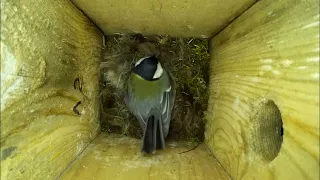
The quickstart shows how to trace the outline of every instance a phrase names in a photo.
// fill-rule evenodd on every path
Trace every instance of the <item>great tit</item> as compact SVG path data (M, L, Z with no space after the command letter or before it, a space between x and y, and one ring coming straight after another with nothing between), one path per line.
M174 87L174 81L171 75L167 71L163 69L156 56L152 56L142 58L136 62L127 81L127 89L125 99L126 104L131 112L138 120L143 131L143 139L141 152L152 153L157 149L165 149L165 139L168 135L171 118L171 113L173 108L175 92Z

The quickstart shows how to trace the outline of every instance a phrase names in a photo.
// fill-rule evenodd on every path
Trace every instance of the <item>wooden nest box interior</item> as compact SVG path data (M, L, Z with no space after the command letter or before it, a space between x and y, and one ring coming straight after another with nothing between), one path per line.
M1 0L1 180L83 180L96 179L129 180L136 179L169 180L173 179L208 180L228 179L237 180L319 180L319 0L302 1L298 0L201 0L178 0L172 1L150 0L87 0ZM208 59L208 100L204 117L205 121L204 140L199 146L194 141L178 140L166 140L166 149L149 156L140 154L141 139L119 134L102 131L100 117L100 63L106 47L105 35L122 34L163 35L179 38L204 38L208 40L210 57ZM81 101L76 114L73 110L74 105Z

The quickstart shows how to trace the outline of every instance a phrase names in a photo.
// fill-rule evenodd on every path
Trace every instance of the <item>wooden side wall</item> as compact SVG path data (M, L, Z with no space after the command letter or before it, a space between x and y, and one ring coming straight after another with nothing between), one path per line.
M229 24L233 19L241 14L257 0L200 0L176 0L172 1L152 0L96 0L86 1L88 0L71 0L107 34L118 33L139 33L148 34L167 35L179 37L190 37L207 38L212 36Z
M49 0L45 1L33 0L1 0L1 7L1 176L1 180L34 179L54 179L58 177L70 162L74 160L87 146L96 135L99 130L97 96L98 98L98 65L101 55L102 35L92 23L68 0ZM72 108L82 97L81 93L73 88L73 82L76 77L82 77L83 83L83 91L88 100L79 107L80 112L84 113L79 117L73 113Z
M290 179L295 180L307 179L314 180L319 179L319 0L313 0L260 0L253 6L212 39L211 87L208 114L208 122L206 130L206 142L217 159L233 179L280 180Z

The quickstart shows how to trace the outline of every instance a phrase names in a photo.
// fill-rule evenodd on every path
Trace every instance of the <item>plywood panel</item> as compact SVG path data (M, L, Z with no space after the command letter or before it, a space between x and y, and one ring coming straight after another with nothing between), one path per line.
M319 8L317 0L302 1L298 0L262 0L258 2L221 32L213 38L212 43L211 86L206 135L206 142L219 161L233 179L277 179L281 180L288 179L319 179Z
M123 136L109 135L102 133L94 141L77 159L67 170L60 179L63 180L71 180L75 179L80 180L86 180L90 179L101 180L121 180L125 179L136 180L144 180L148 179L159 180L172 180L176 179L191 180L223 180L230 179L222 168L206 148L204 144L202 144L195 149L186 153L178 154L192 148L195 144L182 142L167 142L167 150L157 152L155 155L143 156L140 152L141 141Z
M1 176L1 180L26 179L55 179L64 169L89 143L96 135L99 129L97 105L98 85L98 64L101 53L102 35L86 17L67 0L51 0L47 1L29 0L3 0L1 4ZM88 98L78 109L84 114L80 117L73 113L72 108L82 97L81 93L73 88L73 82L76 77L82 77L83 83L83 92Z
M195 0L177 0L173 1L151 0L127 1L129 0L93 0L89 1L85 0L71 0L81 9L107 34L114 33L133 33L156 34L165 34L173 36L188 37L209 37L215 34L254 3L257 0L240 0L236 1L230 0L203 0L199 1Z

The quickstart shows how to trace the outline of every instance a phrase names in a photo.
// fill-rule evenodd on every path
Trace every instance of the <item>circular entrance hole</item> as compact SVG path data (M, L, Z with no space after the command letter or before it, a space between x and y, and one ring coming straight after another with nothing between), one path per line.
M283 125L282 120L281 113L279 109L275 103L271 100L267 100L266 102L263 102L261 106L257 109L255 114L253 118L252 135L252 140L253 152L264 161L269 162L276 158L281 148L283 140Z

